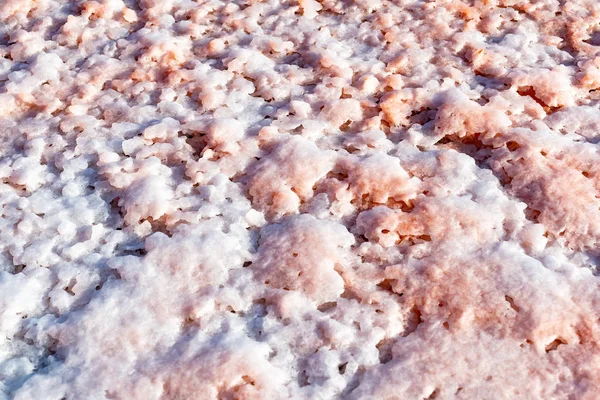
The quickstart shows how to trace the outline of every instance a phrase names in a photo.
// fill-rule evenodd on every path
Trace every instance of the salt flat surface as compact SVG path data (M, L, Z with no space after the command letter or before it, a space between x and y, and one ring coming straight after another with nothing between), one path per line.
M600 253L600 3L594 0L248 0L231 1L209 0L2 0L0 12L0 399L184 399L600 399L600 289L597 276Z

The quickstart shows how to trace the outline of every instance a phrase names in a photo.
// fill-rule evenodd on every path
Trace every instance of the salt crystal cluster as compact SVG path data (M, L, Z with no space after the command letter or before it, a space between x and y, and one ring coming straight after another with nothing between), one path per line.
M600 3L594 0L75 0L3 0L0 11L0 399L166 399L600 399L600 148Z

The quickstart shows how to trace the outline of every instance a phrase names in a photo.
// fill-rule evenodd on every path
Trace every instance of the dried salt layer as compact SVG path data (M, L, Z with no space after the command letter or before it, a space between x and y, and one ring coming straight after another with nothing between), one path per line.
M600 395L600 291L597 266L600 259L600 4L595 0L193 0L4 0L0 2L0 399L239 399L598 399Z

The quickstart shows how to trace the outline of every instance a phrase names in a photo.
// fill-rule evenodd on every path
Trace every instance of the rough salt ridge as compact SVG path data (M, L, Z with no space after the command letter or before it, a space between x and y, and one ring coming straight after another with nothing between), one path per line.
M600 397L600 291L597 266L600 255L600 30L600 3L594 0L167 0L0 0L0 399L485 399L596 399Z

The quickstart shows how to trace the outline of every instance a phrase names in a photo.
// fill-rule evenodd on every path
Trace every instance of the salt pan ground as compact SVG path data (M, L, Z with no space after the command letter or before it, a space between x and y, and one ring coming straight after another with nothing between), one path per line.
M594 0L96 0L2 0L0 8L0 399L34 400L107 399L173 400L202 399L600 399L600 113L600 3Z

